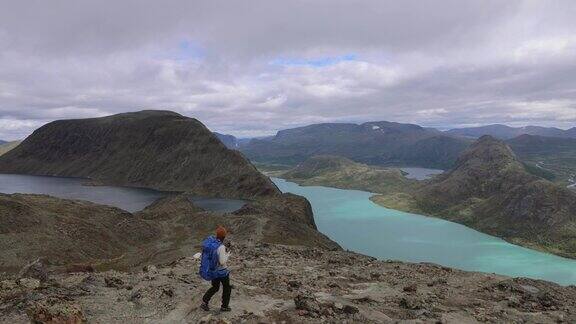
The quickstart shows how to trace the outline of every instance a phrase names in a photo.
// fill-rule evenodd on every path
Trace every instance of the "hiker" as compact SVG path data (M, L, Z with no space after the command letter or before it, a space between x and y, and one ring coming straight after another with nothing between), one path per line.
M209 304L210 300L218 291L222 283L223 287L222 302L220 310L226 312L231 310L229 306L231 291L231 287L229 277L229 271L227 268L227 262L230 254L226 249L224 242L227 233L225 228L219 226L216 230L216 236L210 236L203 241L200 270L200 276L206 280L211 281L212 286L204 295L202 300L201 309L209 312Z

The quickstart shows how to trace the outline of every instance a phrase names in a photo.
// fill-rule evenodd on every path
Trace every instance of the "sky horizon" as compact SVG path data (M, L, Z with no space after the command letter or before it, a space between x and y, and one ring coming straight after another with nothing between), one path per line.
M566 129L576 126L576 18L576 2L567 0L550 1L520 0L499 1L445 0L297 0L282 2L266 0L226 1L147 0L103 1L70 1L8 0L0 3L0 140L22 139L43 124L59 119L98 117L117 113L147 109L171 110L198 119L215 131L242 137L270 135L278 130L325 122L361 122L387 120L445 129L493 124L503 124L515 127L533 125Z

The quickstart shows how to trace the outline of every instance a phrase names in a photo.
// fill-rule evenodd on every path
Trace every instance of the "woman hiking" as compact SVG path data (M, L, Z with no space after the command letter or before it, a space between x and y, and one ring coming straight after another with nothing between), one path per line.
M216 230L216 236L210 236L203 241L200 270L199 272L201 277L206 280L211 281L212 287L207 290L202 299L201 310L210 311L209 304L210 300L219 290L221 284L223 286L222 301L220 310L224 312L231 311L229 305L231 294L231 287L229 277L229 271L227 268L227 262L230 254L226 249L224 242L227 233L225 228L219 226Z

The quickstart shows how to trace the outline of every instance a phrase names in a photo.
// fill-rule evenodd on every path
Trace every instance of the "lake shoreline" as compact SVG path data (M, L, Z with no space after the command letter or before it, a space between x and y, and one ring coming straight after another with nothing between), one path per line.
M305 196L311 201L319 230L346 248L356 252L384 259L400 260L404 262L430 262L467 271L473 271L489 273L496 273L513 277L526 277L551 281L566 285L576 285L576 261L572 259L508 241L488 233L484 233L459 223L432 216L411 213L387 208L371 200L376 194L355 189L347 189L324 186L303 186L291 180L279 179L273 181L278 185L280 181L290 188L289 192ZM473 259L473 264L467 264L459 260L452 260L436 250L430 257L425 255L426 245L442 246L441 238L430 238L431 234L424 231L414 233L409 231L404 235L391 231L388 235L400 237L394 243L400 248L409 246L415 256L396 257L392 255L384 255L389 252L368 251L366 247L346 237L359 230L365 231L375 230L379 226L391 227L387 222L397 223L400 218L409 223L409 228L415 224L431 223L423 227L429 226L433 229L441 224L449 224L441 226L450 228L449 237L457 234L454 245L466 245L467 237L471 236L480 243L479 249L484 251L476 252L476 248L463 248L461 252L451 251L457 258L460 254L462 259ZM362 210L354 199L349 204L355 206L350 212L354 215L344 215L339 211L334 211L334 205L347 205L339 195L348 193L354 196L361 196L364 201L363 206L368 202L376 211L372 210L368 212ZM331 202L329 206L322 205L314 195L323 191L337 197L325 199ZM570 279L558 279L556 274L545 274L551 271L546 268L554 268L553 264L557 264L558 272L562 272ZM379 244L381 239L388 240L387 235L378 234L370 244ZM375 226L364 226L365 221L372 225L373 219L365 219L365 217L380 217ZM331 229L340 222L343 228ZM501 265L503 259L511 265ZM346 217L354 218L359 215L360 219L350 220ZM394 253L398 253L391 248L383 247ZM484 265L483 259L492 260ZM374 213L382 216L365 216ZM423 246L419 241L430 242ZM439 236L447 236L440 233Z

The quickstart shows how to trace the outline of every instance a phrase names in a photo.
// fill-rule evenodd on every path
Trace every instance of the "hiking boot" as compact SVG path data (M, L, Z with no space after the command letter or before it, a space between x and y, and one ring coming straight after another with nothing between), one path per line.
M205 311L209 311L210 309L207 303L203 302L202 303L200 307L201 309Z
M222 312L230 312L231 310L231 308L230 307L226 307L222 306L220 310Z

